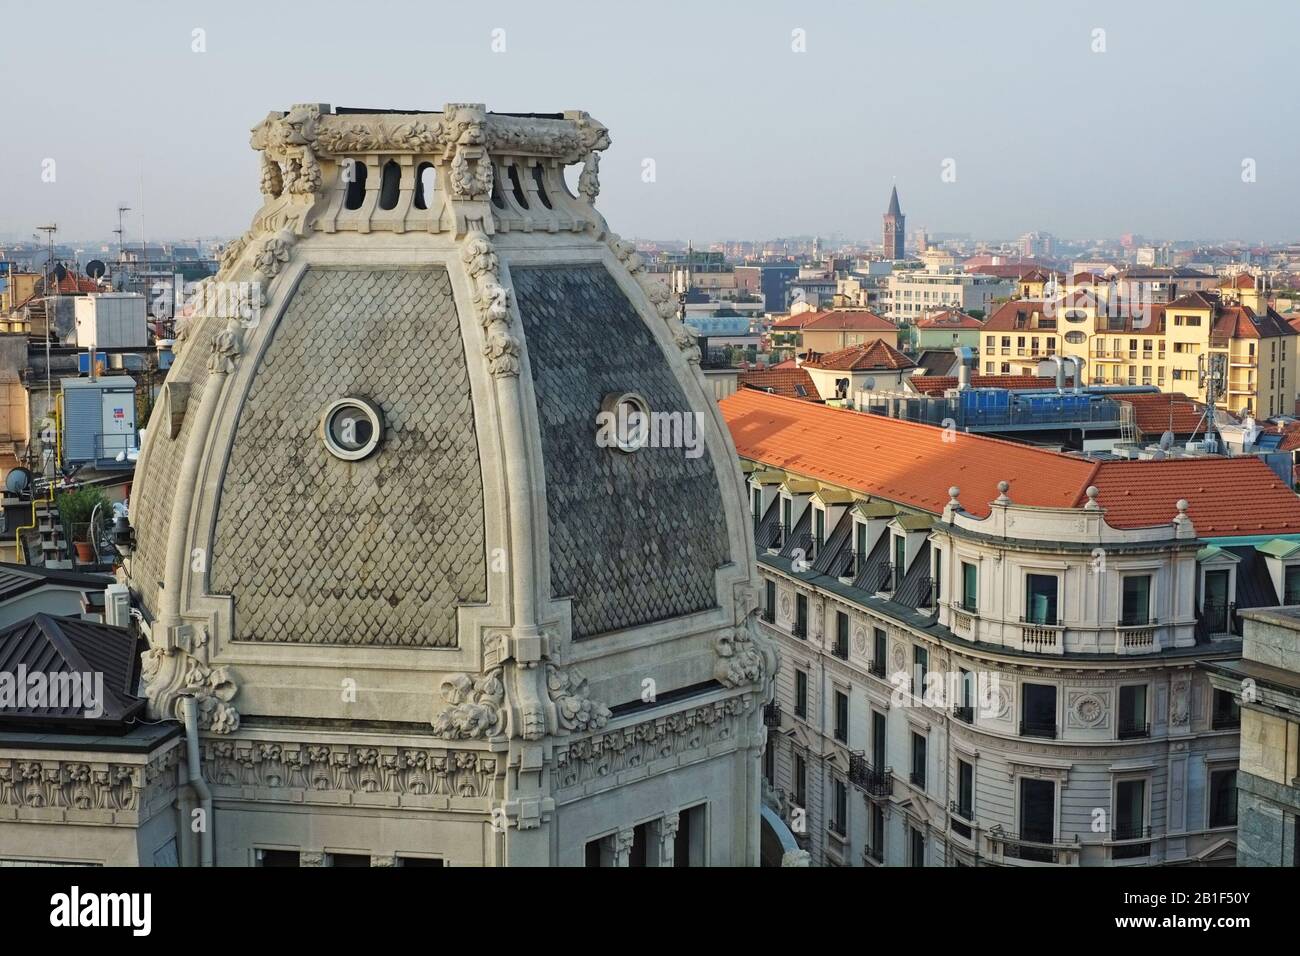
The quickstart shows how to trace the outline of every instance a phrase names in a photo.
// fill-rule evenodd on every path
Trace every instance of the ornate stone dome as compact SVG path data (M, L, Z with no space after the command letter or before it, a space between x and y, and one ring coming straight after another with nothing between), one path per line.
M261 153L263 203L249 231L226 248L219 274L204 284L177 332L178 353L147 431L130 516L137 540L125 573L150 641L144 671L155 713L170 714L179 695L199 696L205 729L229 732L246 716L434 723L451 736L536 735L564 730L567 700L633 701L646 672L676 688L716 680L730 686L761 680L764 665L749 636L755 597L743 495L730 439L699 371L696 343L677 319L675 301L596 211L599 153L610 144L606 129L586 114L498 114L456 103L436 113L360 112L307 104L271 114L252 131L252 146ZM644 426L603 442L600 415L647 412ZM590 686L567 667L616 648L608 666L589 664ZM565 182L564 169L581 162L576 195ZM647 660L649 646L672 649L671 660Z

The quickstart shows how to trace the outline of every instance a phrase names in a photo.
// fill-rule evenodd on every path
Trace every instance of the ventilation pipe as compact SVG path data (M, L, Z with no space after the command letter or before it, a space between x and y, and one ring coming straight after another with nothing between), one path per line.
M1065 363L1060 355L1052 355L1047 358L1053 363L1055 370L1055 387L1060 391L1064 391L1066 383L1065 376Z
M211 791L202 775L198 731L197 700L189 696L180 699L182 721L186 732L188 780L198 798L203 817L200 833L200 867L213 867L213 803Z
M1074 377L1073 392L1077 395L1083 393L1083 371L1084 359L1080 356L1069 356L1068 360L1072 362L1074 366Z
M970 388L971 365L975 362L972 350L965 346L958 346L953 349L958 361L958 367L957 374L959 390L965 390Z

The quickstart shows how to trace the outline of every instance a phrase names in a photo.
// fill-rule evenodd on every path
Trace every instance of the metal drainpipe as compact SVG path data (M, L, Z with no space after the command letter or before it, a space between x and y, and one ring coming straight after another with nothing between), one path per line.
M202 775L198 733L197 702L194 697L188 696L180 699L182 720L186 731L188 780L198 797L203 816L203 826L200 832L200 867L213 867L213 804L211 791Z

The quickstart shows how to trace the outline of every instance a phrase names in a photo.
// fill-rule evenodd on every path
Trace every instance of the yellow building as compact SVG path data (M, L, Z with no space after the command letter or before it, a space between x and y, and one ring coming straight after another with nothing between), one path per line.
M1225 356L1224 390L1216 398L1216 405L1236 414L1250 412L1261 418L1294 413L1300 375L1300 334L1267 305L1266 293L1253 277L1243 274L1215 291L1191 291L1166 304L1148 304L1138 307L1109 298L1115 291L1082 286L1067 287L1065 297L1053 303L1017 299L1002 306L985 324L980 360L985 374L1010 374L1031 368L1050 355L1083 359L1087 383L1097 385L1146 385L1204 400L1205 392L1200 373L1214 354Z

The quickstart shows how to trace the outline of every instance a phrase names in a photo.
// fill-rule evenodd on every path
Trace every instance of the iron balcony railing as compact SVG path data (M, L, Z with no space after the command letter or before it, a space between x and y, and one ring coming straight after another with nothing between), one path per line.
M760 619L764 622L770 624L775 624L775 609L764 607L760 612Z
M966 706L958 705L953 707L952 714L954 718L969 724L973 724L974 712L973 706Z
M881 770L875 768L867 761L864 752L856 751L850 754L849 765L849 782L871 797L888 797L892 791L892 771L888 768Z
M1055 739L1057 735L1057 726L1055 721L1040 721L1020 720L1020 735L1025 736Z
M764 706L763 719L765 726L773 728L777 728L781 727L782 713L779 702L772 702Z
M1111 839L1115 841L1146 839L1151 839L1151 827L1138 824L1131 824L1129 825L1116 825L1112 827Z
M1143 738L1150 736L1150 728L1145 718L1130 717L1119 720L1118 735L1120 740Z
M794 637L802 639L806 638L807 632L807 625L805 621L797 620L791 624L791 633Z
M868 845L864 847L864 857L878 864L883 863L883 850L872 845Z
M926 776L924 772L915 770L909 773L909 782L923 791L926 787Z
M883 659L875 659L870 662L868 666L868 672L874 676L881 678L885 678L885 663Z
M837 565L838 570L835 576L841 578L856 578L859 572L859 556L857 551L850 551L840 556L838 560Z
M1198 618L1198 631L1207 637L1211 635L1233 633L1234 626L1235 603L1208 602L1203 605Z
M973 821L973 806L960 804L956 801L950 801L949 808L949 812L954 815L958 816L967 821Z
M1215 709L1212 713L1212 720L1211 725L1213 730L1238 729L1240 726L1241 719L1239 710L1231 710Z
M1051 831L1030 829L1021 834L1007 833L989 834L1001 848L1003 857L1027 861L1056 864L1062 862L1063 852L1069 850L1077 850L1078 844L1062 843L1055 841Z
M837 658L843 660L848 660L849 656L849 644L847 638L837 636L832 646L832 654Z

